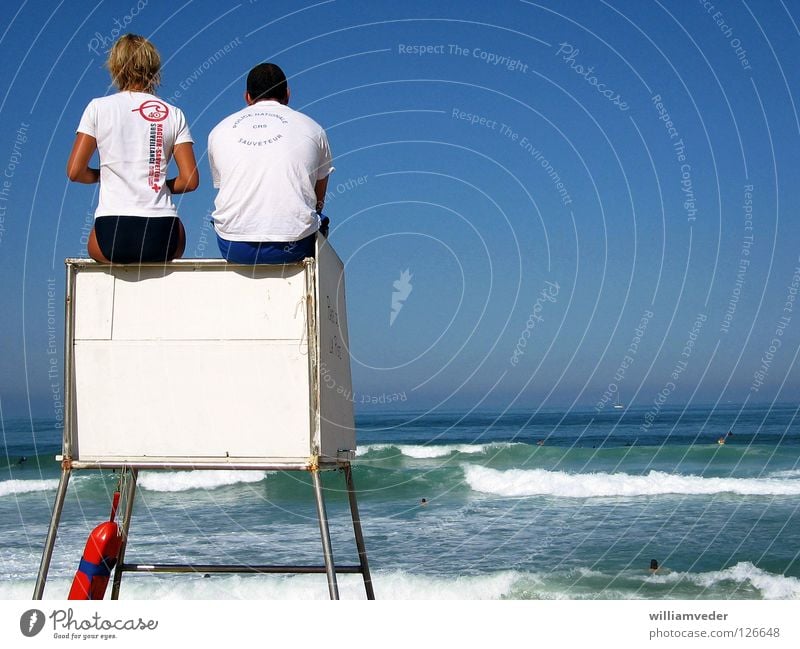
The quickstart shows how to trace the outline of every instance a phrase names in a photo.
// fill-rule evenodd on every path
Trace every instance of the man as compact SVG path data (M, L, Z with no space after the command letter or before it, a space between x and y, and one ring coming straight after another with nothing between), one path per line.
M222 256L230 262L249 264L294 262L314 254L314 241L321 224L320 218L329 175L333 170L331 153L325 132L315 121L288 107L290 93L285 74L275 64L263 63L253 68L248 75L245 97L247 107L221 121L208 136L208 153L214 187L218 189L213 220Z

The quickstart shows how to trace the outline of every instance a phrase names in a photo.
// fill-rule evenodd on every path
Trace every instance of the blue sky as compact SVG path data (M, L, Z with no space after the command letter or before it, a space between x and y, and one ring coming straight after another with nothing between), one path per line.
M207 134L219 120L243 106L244 77L254 64L267 60L281 64L290 79L293 104L326 127L336 161L326 211L333 220L331 239L347 265L348 301L356 407L365 410L388 406L415 409L581 407L608 409L617 390L626 404L652 409L696 402L716 404L794 401L799 385L800 305L793 300L800 284L798 72L800 4L720 1L466 2L210 2L162 3L128 0L113 3L6 2L0 9L0 174L0 264L2 268L0 386L3 413L53 417L62 388L63 258L85 254L85 236L96 202L96 187L69 184L63 170L81 113L90 99L113 91L102 62L115 35L129 31L151 37L163 56L161 96L181 107L189 119L202 174L200 189L178 201L188 233L187 256L218 256L207 223L214 197L205 157Z

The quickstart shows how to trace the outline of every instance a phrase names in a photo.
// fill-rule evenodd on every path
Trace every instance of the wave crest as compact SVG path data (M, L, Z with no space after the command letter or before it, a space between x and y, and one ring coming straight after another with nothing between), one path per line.
M722 570L696 574L688 573L673 573L663 576L653 576L664 583L677 582L685 580L707 589L729 582L745 585L749 585L758 590L764 599L800 599L800 578L773 574L759 568L749 562L740 562L735 565Z
M473 491L511 497L545 495L578 498L621 496L649 496L666 494L685 495L709 495L727 493L742 495L800 495L800 480L766 478L762 479L728 478L705 478L698 476L676 475L658 471L651 471L645 475L632 475L624 473L613 473L571 474L540 469L528 470L513 469L504 471L477 466L464 465L463 469L467 483Z
M377 453L392 449L396 450L398 454L415 459L429 459L445 457L455 453L472 455L486 453L492 450L498 450L510 447L515 443L495 443L485 444L416 445L386 444L371 444L359 447L357 455L363 457L371 453Z
M267 474L263 471L214 470L193 470L189 471L160 472L146 471L141 473L137 482L144 489L161 492L179 492L200 489L209 490L241 483L255 483L264 480Z
M8 480L0 482L0 497L4 497L10 495L16 495L41 491L52 491L56 489L59 481L54 479L50 480Z

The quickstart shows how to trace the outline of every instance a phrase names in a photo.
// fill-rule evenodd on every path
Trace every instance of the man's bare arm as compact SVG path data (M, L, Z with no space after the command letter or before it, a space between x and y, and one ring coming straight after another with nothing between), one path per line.
M323 209L327 190L328 180L328 175L326 177L317 181L314 188L315 192L316 200L316 209L317 213L321 213Z

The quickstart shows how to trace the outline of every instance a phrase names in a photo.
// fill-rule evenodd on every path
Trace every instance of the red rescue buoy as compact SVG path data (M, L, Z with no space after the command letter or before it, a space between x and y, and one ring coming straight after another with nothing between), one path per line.
M104 598L111 571L114 567L118 557L122 539L118 525L114 520L120 496L119 492L114 492L110 520L100 524L90 533L76 574L68 598L70 600L99 600Z

